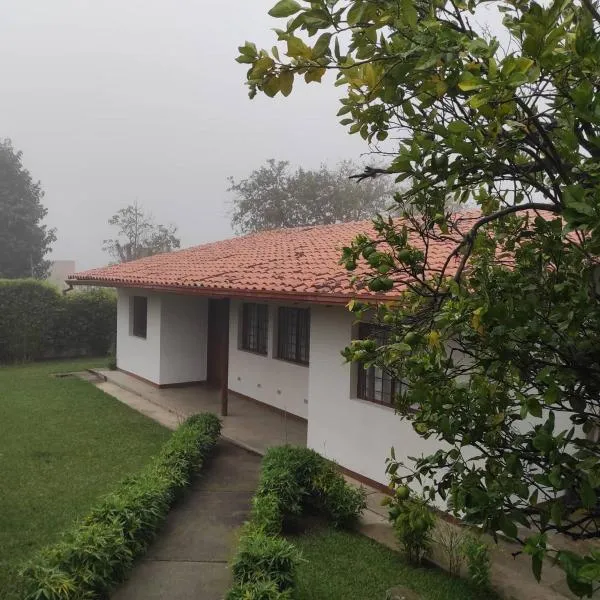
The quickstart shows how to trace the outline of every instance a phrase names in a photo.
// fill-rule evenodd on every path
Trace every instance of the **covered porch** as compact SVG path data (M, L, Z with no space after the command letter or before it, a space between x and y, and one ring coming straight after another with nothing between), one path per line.
M103 370L96 372L104 382L97 385L104 391L150 416L154 407L169 415L164 424L173 427L193 414L204 412L221 414L222 402L222 388L205 382L184 387L159 388L124 372ZM228 395L227 416L221 417L223 422L223 437L235 440L249 449L262 454L269 447L285 444L307 446L307 422L289 413L281 412L266 405L255 402L230 391Z

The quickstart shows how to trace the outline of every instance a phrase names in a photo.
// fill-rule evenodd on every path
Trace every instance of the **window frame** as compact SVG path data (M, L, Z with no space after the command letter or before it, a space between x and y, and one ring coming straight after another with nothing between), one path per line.
M238 346L240 350L264 356L268 356L269 318L269 304L250 302L244 302L241 307L240 314L239 342ZM256 310L256 316L255 331L251 332L249 320L251 307ZM252 333L256 341L256 348L252 348L250 342L252 338ZM261 317L265 320L261 328Z
M283 306L279 306L277 312L277 335L275 347L277 359L308 367L310 363L310 333L311 319L310 308L306 308ZM282 338L284 331L290 334L292 326L294 330L294 336L288 335L287 339ZM296 313L294 319L290 318L291 313ZM291 346L293 346L293 352L289 352ZM290 323L295 320L293 327Z
M135 295L131 297L130 326L130 335L142 339L147 339L148 325L148 296L143 296ZM139 305L143 302L143 312Z
M394 409L394 400L396 395L402 388L402 382L392 377L387 371L380 369L381 373L381 390L380 395L383 399L383 394L385 383L388 380L390 388L390 401L388 402L375 397L375 392L376 370L379 367L372 366L367 369L364 368L363 363L359 362L357 365L357 374L355 391L357 399L388 408ZM374 323L360 323L358 334L361 340L375 337L377 334L386 336L390 334L388 328Z

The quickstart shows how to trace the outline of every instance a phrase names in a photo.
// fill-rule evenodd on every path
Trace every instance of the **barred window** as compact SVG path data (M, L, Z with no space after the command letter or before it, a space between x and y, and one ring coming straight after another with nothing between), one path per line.
M139 296L133 296L131 299L131 311L130 315L131 321L131 334L136 337L145 338L147 337L147 297Z
M244 303L242 307L242 316L241 341L240 345L241 349L265 355L267 355L268 323L268 307L266 304L248 303Z
M357 397L361 399L388 406L392 406L396 395L401 390L401 382L391 377L389 373L376 366L371 366L365 370L363 364L358 365ZM384 327L364 323L360 325L359 335L361 339L374 339L378 346L387 344L389 337L389 331Z
M310 309L302 309L296 308L280 307L278 311L278 329L277 356L278 358L303 364L309 364L310 326Z

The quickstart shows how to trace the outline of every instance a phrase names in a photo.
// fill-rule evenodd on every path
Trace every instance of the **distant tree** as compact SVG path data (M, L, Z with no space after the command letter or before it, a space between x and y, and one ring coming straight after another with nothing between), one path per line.
M342 161L332 171L323 163L318 170L307 170L300 168L292 172L288 162L271 159L258 169L252 172L248 178L237 181L230 176L228 191L234 193L232 217L232 226L237 233L246 233L269 229L333 223L365 219L376 213L384 212L393 201L394 184L383 178L373 179L358 183L348 178L360 168L350 161Z
M56 240L55 229L50 229L41 223L48 211L41 203L44 194L39 182L34 182L28 170L23 167L21 159L22 153L14 149L10 140L0 140L0 278L14 278L27 277L44 278L48 272L51 263L44 258L50 250L50 246Z
M173 225L155 224L152 216L143 209L143 207L136 202L120 210L108 220L109 225L118 227L118 237L114 239L108 239L103 241L103 250L109 253L114 258L120 262L126 262L140 258L171 251L180 247L180 239L176 237L177 227Z

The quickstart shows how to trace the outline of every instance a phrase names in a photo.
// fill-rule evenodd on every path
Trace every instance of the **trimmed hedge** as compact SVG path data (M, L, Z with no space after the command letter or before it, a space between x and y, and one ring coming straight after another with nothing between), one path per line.
M189 483L192 475L201 465L218 440L221 428L220 420L215 415L207 413L190 417L173 434L150 464L139 475L125 480L115 492L105 497L99 505L57 544L42 550L37 558L20 571L21 595L26 600L73 600L106 598L117 583L123 580L129 571L135 558L145 552L176 498Z
M95 289L88 291L73 291L63 295L55 285L33 279L15 280L0 279L0 362L10 362L65 357L106 355L113 344L116 327L116 296L112 290Z
M227 600L287 600L292 598L296 567L301 558L295 546L280 536L307 512L317 512L325 516L335 527L348 527L355 523L365 506L364 491L348 485L333 463L312 450L288 446L271 448L263 458L258 490L254 497L250 521L245 525L238 550L232 564L234 586L227 595Z

